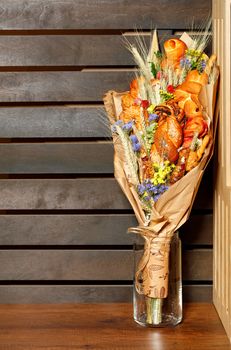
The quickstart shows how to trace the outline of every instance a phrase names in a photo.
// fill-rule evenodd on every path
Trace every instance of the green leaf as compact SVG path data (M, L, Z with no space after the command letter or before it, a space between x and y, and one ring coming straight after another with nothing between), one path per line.
M154 53L158 59L162 59L162 55L163 56L161 52L159 51L158 51Z
M155 78L156 78L157 70L154 63L152 61L151 63L151 71L154 77Z
M160 90L160 94L163 100L166 101L173 98L174 96L174 94L170 93L169 93L166 91Z

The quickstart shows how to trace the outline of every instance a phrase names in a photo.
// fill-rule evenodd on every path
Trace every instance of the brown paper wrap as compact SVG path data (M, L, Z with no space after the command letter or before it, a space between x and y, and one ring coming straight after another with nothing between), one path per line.
M213 149L216 125L217 113L214 114L216 90L216 85L211 84L203 88L200 97L204 110L209 116L210 122L210 140L208 145L199 164L173 185L164 193L161 196L154 206L149 221L146 218L134 185L127 175L123 147L118 136L113 136L114 148L114 173L117 180L130 203L134 211L140 227L130 229L129 231L142 235L145 240L144 254L139 263L136 275L136 288L139 293L155 298L163 298L167 297L168 289L168 271L169 247L171 239L174 233L179 227L185 223L188 218L206 166L213 153ZM112 124L117 120L121 110L121 96L124 94L109 91L104 98L105 108Z

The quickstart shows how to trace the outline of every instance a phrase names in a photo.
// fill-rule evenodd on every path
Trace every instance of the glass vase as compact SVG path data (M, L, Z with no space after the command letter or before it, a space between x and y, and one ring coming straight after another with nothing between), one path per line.
M169 246L167 263L168 261L167 272L168 270L167 292L167 296L162 298L158 297L156 298L148 296L141 290L137 288L137 283L136 279L139 278L138 282L142 284L142 274L137 277L137 270L141 261L145 254L145 242L142 236L135 234L134 247L134 264L135 268L133 294L133 303L134 319L139 325L150 327L163 327L174 326L180 323L182 319L182 285L181 262L181 241L177 232L175 232L168 244ZM153 274L157 273L153 267ZM163 247L155 247L155 249L160 249ZM150 265L154 267L158 265ZM157 245L163 243L156 243Z

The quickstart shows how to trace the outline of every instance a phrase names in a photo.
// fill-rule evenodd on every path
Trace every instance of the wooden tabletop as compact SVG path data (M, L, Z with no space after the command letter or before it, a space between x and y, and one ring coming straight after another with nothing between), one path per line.
M132 320L132 304L71 304L49 305L0 305L0 349L24 350L45 349L49 350L76 349L89 349L122 350L126 349L137 350L195 350L226 350L231 349L228 339L212 304L199 304L192 303L184 305L184 318L183 323L174 328L158 329L143 328Z

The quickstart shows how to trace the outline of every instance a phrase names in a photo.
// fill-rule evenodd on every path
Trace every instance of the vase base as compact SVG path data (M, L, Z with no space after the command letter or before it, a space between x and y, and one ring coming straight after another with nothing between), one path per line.
M181 323L182 322L182 318L183 317L179 318L169 315L166 317L164 317L160 323L148 323L146 319L146 315L142 316L139 319L134 317L134 321L141 326L145 327L158 328L170 327L174 327Z

